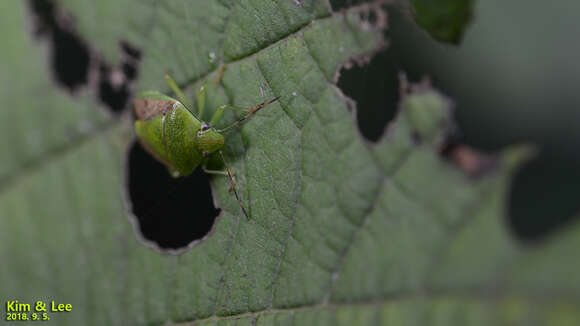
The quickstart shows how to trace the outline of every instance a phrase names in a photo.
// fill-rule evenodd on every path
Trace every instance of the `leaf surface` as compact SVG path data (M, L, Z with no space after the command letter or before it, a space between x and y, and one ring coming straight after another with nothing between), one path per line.
M399 114L377 145L365 144L357 130L346 100L335 85L337 68L350 59L370 56L384 45L382 30L360 19L367 5L333 14L325 1L246 1L60 1L61 9L75 16L78 30L98 52L113 61L118 59L118 42L126 39L144 52L137 88L165 90L162 75L169 70L192 97L200 84L214 80L221 63L228 64L221 83L212 87L208 102L210 109L227 102L244 107L261 102L260 86L264 86L268 96L283 95L278 102L261 111L238 131L228 134L227 150L243 199L253 219L246 221L228 190L225 178L214 179L213 188L222 213L210 237L179 256L158 254L140 241L125 211L121 162L133 137L129 121L108 117L87 94L68 95L51 84L43 48L26 34L26 9L21 1L3 1L0 23L6 36L5 51L0 51L3 88L11 93L0 98L5 109L1 111L3 158L0 189L1 245L0 292L4 298L28 302L41 299L73 304L73 313L51 315L53 324L90 325L248 324L257 325L449 324L565 325L579 319L580 264L571 258L580 244L580 227L575 224L541 245L528 248L517 243L505 225L506 192L513 170L526 154L518 148L499 154L497 167L480 178L470 178L439 155L439 146L450 123L450 102L436 90L423 87L404 98ZM84 130L86 123L101 127Z

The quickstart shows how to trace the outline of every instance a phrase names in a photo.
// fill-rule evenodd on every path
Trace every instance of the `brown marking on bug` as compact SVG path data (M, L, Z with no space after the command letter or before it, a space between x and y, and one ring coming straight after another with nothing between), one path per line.
M167 113L173 106L175 102L166 100L153 99L145 98L138 98L133 101L134 106L136 115L138 119L143 121L148 120L157 116L163 114Z

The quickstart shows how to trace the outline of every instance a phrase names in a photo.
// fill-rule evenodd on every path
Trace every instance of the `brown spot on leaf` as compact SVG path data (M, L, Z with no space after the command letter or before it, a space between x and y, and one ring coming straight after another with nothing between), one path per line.
M482 153L466 145L459 144L448 146L442 150L442 154L446 157L462 171L470 177L479 177L494 169L497 165L497 158L493 156Z

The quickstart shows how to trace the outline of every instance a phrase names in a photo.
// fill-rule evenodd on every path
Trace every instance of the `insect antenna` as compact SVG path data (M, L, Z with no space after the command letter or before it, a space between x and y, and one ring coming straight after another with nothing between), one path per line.
M232 173L228 166L228 165L222 152L223 151L219 151L219 153L221 157L229 177L231 182L231 188L233 191L237 201L244 214L248 220L250 219L240 199L235 187L235 181Z
M249 109L248 108L248 113L244 116L230 125L222 129L218 130L217 131L221 133L239 125L250 117L255 113L274 102L278 100L281 96L278 96L268 101L263 102L254 106Z

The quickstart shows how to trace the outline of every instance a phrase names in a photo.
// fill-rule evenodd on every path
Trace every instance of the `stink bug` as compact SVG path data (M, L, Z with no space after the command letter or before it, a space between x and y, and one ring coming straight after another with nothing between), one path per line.
M137 119L134 124L135 130L139 140L145 150L166 166L173 177L188 176L199 166L207 173L229 176L230 182L229 192L233 191L238 202L245 216L249 217L236 191L234 175L228 166L221 149L224 147L225 139L222 133L239 125L261 109L278 100L280 96L256 105L247 109L239 108L229 105L222 105L217 109L209 123L201 120L205 106L205 86L201 87L197 98L198 110L197 117L188 109L191 107L180 89L172 78L166 75L166 81L179 100L173 98L156 91L144 91L135 98L133 103ZM212 127L221 117L225 109L239 110L245 113L243 117L222 129L216 129ZM206 165L210 156L217 152L221 158L225 167L225 171L207 169ZM221 68L216 84L220 81L224 68Z

